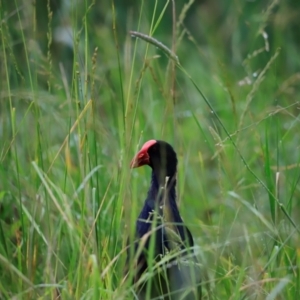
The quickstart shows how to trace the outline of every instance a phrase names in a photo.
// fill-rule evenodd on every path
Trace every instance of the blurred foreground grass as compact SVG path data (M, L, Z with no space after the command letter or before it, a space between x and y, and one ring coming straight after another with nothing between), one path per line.
M140 144L151 138L163 139L174 145L179 157L179 176L178 198L182 215L194 236L204 275L204 299L298 299L300 295L299 262L299 175L299 37L299 4L295 1L278 2L204 1L187 6L181 1L177 1L175 31L173 25L172 2L150 1L97 4L90 1L75 4L67 1L55 13L52 1L43 6L39 1L33 7L28 1L0 2L1 34L0 64L1 68L0 141L0 299L54 299L60 292L63 299L132 299L130 285L122 282L126 237L134 231L134 221L143 203L149 183L150 170L146 168L130 171L129 162ZM155 37L177 54L182 67L178 68L161 50L128 34L129 30L135 30ZM206 96L213 108L208 107L200 93Z

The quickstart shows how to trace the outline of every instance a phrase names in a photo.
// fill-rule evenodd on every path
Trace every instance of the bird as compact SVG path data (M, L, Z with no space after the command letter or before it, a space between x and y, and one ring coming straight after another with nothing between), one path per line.
M176 299L196 300L201 299L202 295L201 284L201 268L193 250L194 243L192 235L190 231L185 225L179 211L176 201L177 154L171 145L165 141L152 139L146 142L131 161L130 168L137 168L146 165L150 166L152 170L150 187L147 194L143 207L136 222L135 243L130 248L130 240L128 239L128 245L125 272L129 277L129 269L135 273L131 275L135 288L135 299L143 300L146 299L163 299L172 300Z

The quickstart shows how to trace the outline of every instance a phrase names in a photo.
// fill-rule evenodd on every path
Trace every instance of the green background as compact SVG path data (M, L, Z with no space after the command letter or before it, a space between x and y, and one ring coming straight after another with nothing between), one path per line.
M146 196L150 178L150 168L129 169L129 162L141 145L149 139L164 139L173 145L179 157L178 182L178 201L181 213L195 240L197 254L202 265L204 299L300 299L299 258L300 254L299 223L299 156L300 8L299 1L138 1L16 1L0 1L0 237L0 299L54 299L59 293L63 299L132 299L130 283L122 282L127 236L134 233L134 222ZM130 29L151 36L178 55L179 66L161 48L131 36Z

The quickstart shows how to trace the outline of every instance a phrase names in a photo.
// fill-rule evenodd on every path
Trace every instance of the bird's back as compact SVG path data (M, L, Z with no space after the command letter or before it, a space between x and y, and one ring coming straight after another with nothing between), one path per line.
M137 222L137 237L139 241L135 245L135 253L138 251L141 240L144 244L144 249L137 257L134 280L138 299L155 299L153 298L175 300L179 299L194 300L201 299L200 272L199 264L192 249L193 243L192 235L181 219L177 219L178 222L173 222L170 226L158 212L152 210L152 207L146 202ZM151 244L151 238L155 240ZM147 239L142 241L143 237ZM147 287L150 283L151 287ZM174 212L171 212L172 217Z

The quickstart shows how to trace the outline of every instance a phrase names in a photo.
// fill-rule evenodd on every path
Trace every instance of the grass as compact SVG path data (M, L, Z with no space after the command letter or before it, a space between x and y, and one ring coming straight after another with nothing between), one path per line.
M131 285L123 279L127 237L134 234L134 222L143 204L149 183L150 169L129 170L129 162L142 143L153 138L166 140L174 146L179 156L178 185L178 201L183 218L193 234L203 273L204 299L298 299L300 295L299 262L299 132L299 48L296 37L299 4L275 1L268 3L230 1L226 3L204 1L200 4L177 1L174 15L173 1L136 2L131 8L120 2L101 4L87 1L56 10L49 0L47 7L37 2L35 7L25 2L0 3L1 35L0 61L1 67L0 140L0 299L54 299L60 291L62 299L132 299ZM172 52L129 35L130 29L154 38ZM73 49L55 41L55 32L60 32L65 39L73 37ZM180 66L171 56L176 53ZM151 272L143 278L151 278Z

